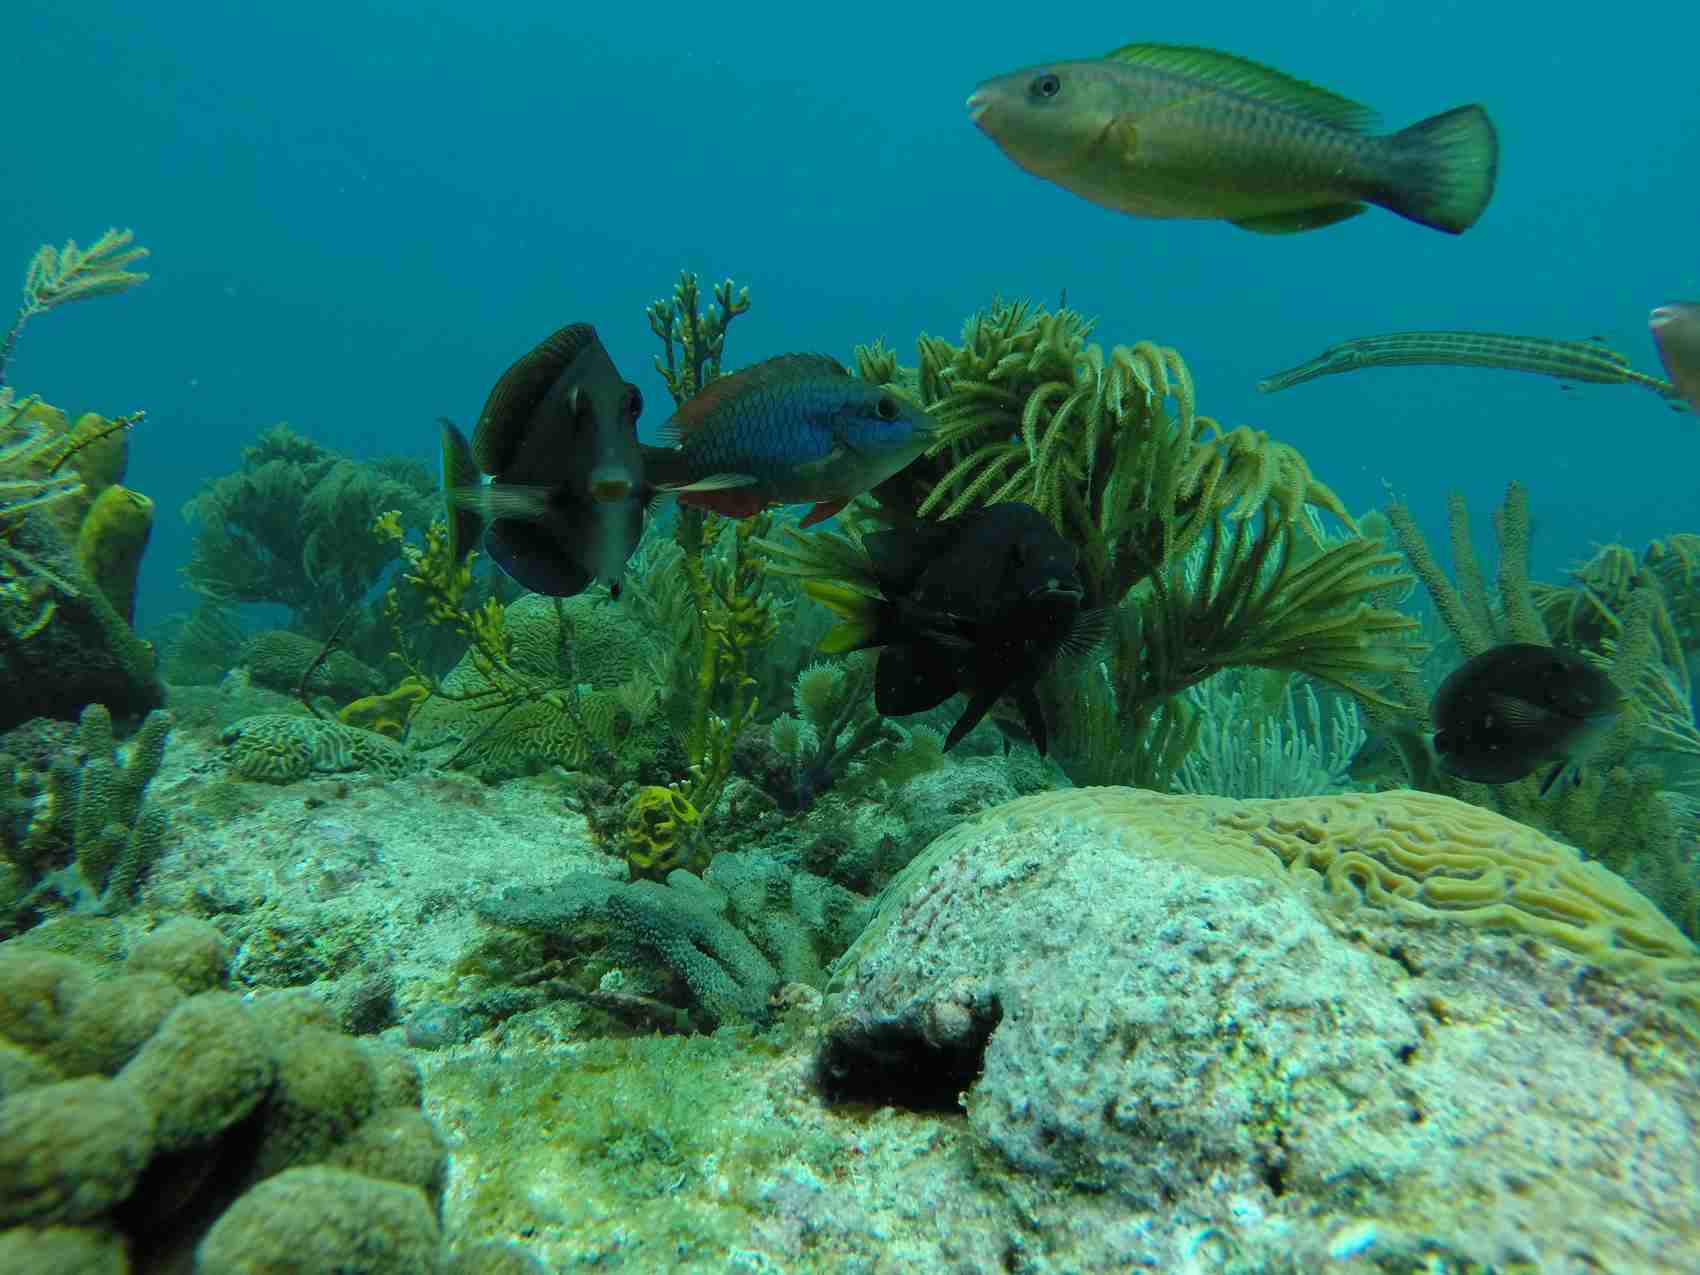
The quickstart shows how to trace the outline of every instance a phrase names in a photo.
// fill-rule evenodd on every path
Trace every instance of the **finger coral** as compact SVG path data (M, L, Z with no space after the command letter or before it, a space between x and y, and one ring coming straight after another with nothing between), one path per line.
M13 1061L0 1102L0 1228L0 1250L9 1270L60 1271L55 1258L114 1236L125 1253L211 1273L287 1269L300 1275L332 1275L360 1255L362 1271L434 1271L440 1258L437 1209L444 1159L442 1144L419 1110L418 1072L399 1050L341 1035L322 1006L286 993L249 1001L223 990L181 991L156 970L173 959L155 945L149 958L111 970L39 951L0 951L0 1054ZM228 952L209 922L179 920L172 946L194 949L195 983L223 984L229 970L203 966L204 954Z

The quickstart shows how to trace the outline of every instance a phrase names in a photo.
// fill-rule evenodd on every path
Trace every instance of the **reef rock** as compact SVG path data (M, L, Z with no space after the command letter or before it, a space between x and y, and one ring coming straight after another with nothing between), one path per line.
M817 1082L830 1099L925 1110L965 1110L978 1161L1028 1220L1025 1254L1043 1270L1326 1270L1355 1257L1368 1269L1700 1270L1699 1048L1695 1040L1700 957L1680 933L1626 883L1531 829L1444 797L1407 793L1241 802L1109 788L1043 793L990 810L940 837L883 894L878 916L838 966L828 1005L836 1007L816 1058Z

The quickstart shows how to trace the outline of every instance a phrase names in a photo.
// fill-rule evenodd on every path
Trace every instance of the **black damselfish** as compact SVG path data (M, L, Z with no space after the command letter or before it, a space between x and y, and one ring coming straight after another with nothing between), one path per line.
M1568 765L1580 761L1591 744L1615 722L1623 707L1623 696L1604 671L1574 651L1536 644L1510 643L1489 649L1465 662L1444 680L1433 699L1432 717L1436 730L1432 745L1443 770L1458 778L1488 784L1512 783L1529 775L1546 762L1555 763L1541 787L1544 794Z
M1075 550L1038 511L1023 503L1004 501L944 522L868 534L863 543L882 596L875 598L813 580L804 588L846 620L820 644L826 652L882 647L875 679L875 707L886 716L904 716L932 709L960 690L970 701L944 742L947 750L972 730L1002 696L1013 698L1039 754L1047 751L1047 729L1034 687L1060 653L1088 651L1106 631L1107 613L1085 609Z

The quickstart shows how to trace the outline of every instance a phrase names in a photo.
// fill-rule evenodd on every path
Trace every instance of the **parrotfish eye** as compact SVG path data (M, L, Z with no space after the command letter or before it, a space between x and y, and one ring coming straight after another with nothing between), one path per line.
M1061 91L1061 82L1059 76L1051 72L1046 72L1035 77L1030 87L1031 95L1036 98L1046 100L1055 98Z
M883 395L875 402L875 412L880 420L888 422L895 421L899 414L899 406L895 398L889 395Z

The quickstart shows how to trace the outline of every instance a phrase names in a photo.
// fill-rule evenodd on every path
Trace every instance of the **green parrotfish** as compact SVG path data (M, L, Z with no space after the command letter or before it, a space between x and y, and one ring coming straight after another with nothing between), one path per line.
M1320 228L1357 215L1372 203L1418 223L1456 235L1474 224L1489 204L1495 184L1498 148L1495 129L1484 108L1473 104L1445 112L1389 135L1372 134L1372 110L1327 90L1238 56L1196 47L1134 43L1101 58L1050 63L995 77L979 85L966 104L974 122L1020 167L1101 205L1140 217L1222 219L1257 233L1289 233Z
M892 476L919 456L935 436L936 425L924 410L897 392L853 376L833 358L814 354L787 354L716 378L678 409L662 430L671 447L644 447L645 478L659 490L677 492L681 500L733 517L748 517L773 504L813 504L801 525L805 527L835 514L849 500Z
M1649 322L1661 359L1676 390L1695 412L1700 413L1700 302L1676 302L1653 309Z

